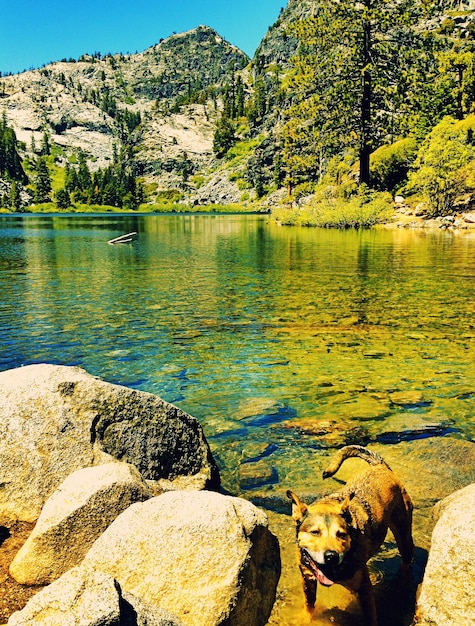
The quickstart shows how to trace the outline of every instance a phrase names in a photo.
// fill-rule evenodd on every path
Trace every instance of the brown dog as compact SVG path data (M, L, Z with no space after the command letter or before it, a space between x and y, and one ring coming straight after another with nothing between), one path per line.
M341 449L323 474L323 478L331 477L336 473L345 459L356 456L363 459L371 466L357 475L339 491L307 506L292 491L287 491L287 495L292 501L292 516L297 526L297 539L299 554L299 566L301 571L307 608L314 610L318 583L327 586L338 583L358 594L365 622L369 626L377 626L376 610L373 592L366 563L379 549L385 538L388 528L393 532L405 567L409 567L413 556L414 547L411 530L413 503L400 481L381 457L361 446L351 445Z

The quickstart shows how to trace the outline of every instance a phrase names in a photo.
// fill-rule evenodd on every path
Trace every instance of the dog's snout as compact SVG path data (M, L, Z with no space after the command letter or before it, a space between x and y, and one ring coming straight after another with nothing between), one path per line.
M324 560L326 565L337 565L339 561L339 553L333 550L326 550L324 554Z

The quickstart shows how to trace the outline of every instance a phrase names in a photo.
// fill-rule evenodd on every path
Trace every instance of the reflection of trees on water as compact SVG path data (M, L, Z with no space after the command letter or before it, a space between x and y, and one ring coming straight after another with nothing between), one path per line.
M369 273L370 269L369 251L369 247L368 243L363 243L358 247L357 264L357 290L355 294L355 312L358 316L358 323L364 324L368 323L368 308L369 304L368 299L370 296L368 292L368 283L370 279Z

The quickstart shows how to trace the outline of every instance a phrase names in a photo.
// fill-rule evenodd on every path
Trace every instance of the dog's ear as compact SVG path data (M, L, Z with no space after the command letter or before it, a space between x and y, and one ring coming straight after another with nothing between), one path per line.
M354 491L350 491L346 496L341 505L341 514L348 522L348 519L351 520L351 515L349 510L349 506L351 502L355 495Z
M292 502L292 517L297 524L300 525L307 514L308 508L292 491L288 490L287 492L287 496Z

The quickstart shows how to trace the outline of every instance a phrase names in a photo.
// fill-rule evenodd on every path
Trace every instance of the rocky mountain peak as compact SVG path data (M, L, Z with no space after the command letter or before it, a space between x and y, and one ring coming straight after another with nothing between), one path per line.
M85 153L92 170L110 164L115 149L125 141L133 148L137 168L151 188L161 189L176 188L183 184L183 162L187 160L189 171L194 171L212 157L214 122L218 113L220 96L231 72L250 63L247 55L224 39L212 28L201 25L189 31L173 35L137 54L84 55L78 60L62 60L38 69L0 78L0 109L5 111L8 123L14 128L17 137L24 145L23 156L34 155L34 145L39 146L46 132L52 145L59 146L64 164L78 149Z

